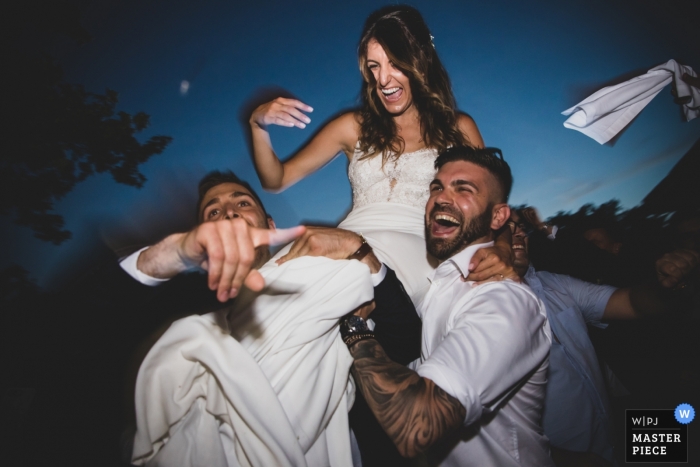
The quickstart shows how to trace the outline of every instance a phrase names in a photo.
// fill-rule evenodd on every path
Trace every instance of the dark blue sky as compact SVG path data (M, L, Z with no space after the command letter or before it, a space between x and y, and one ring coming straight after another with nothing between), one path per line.
M106 87L119 91L119 109L132 113L141 110L151 114L151 126L144 135L163 134L175 137L168 149L141 167L149 182L141 190L116 184L109 176L95 176L80 185L56 206L74 237L58 247L34 239L28 229L13 226L3 218L3 241L11 246L0 267L16 261L44 286L58 279L64 267L100 241L116 248L149 240L186 227L193 219L196 181L209 170L230 168L259 187L245 142L242 111L253 96L266 89L282 88L314 107L312 122L305 130L273 128L272 139L278 154L288 156L337 112L355 106L361 79L357 66L356 46L365 16L386 2L366 1L202 1L91 1L84 11L84 25L94 38L82 47L60 42L51 51L64 68L67 82L84 84L88 90L102 93ZM667 88L657 96L614 144L601 146L588 137L563 127L565 117L559 114L594 91L635 71L642 72L672 58L700 70L697 28L685 7L694 2L618 1L589 0L575 2L463 1L411 1L423 14L434 35L434 43L449 73L460 108L474 117L487 145L501 148L515 175L512 203L532 203L546 216L617 197L626 208L636 205L660 181L700 135L700 119L685 123ZM263 194L264 201L280 227L304 221L338 222L352 206L344 156L337 158L319 172L279 195ZM191 83L186 95L179 91L183 79Z

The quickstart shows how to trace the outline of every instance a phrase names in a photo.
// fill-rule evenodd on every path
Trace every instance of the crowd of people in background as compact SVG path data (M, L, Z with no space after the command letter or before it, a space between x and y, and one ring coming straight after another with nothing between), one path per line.
M653 290L656 284L663 284L662 294L667 301L665 306L646 315L642 312L618 319L606 313L593 320L582 307L586 332L594 350L590 350L597 361L592 365L602 378L599 391L605 399L609 395L610 406L605 409L611 425L610 442L616 446L618 463L623 460L620 446L624 446L624 410L653 404L671 407L697 390L700 379L700 368L697 364L698 350L692 337L700 325L700 274L696 267L700 234L700 216L698 210L679 211L658 216L644 214L643 207L621 212L617 201L613 200L600 206L585 205L576 213L560 213L546 220L541 219L536 209L530 206L518 206L514 212L527 233L530 261L534 269L578 279L590 285L587 294L595 294L597 289L591 284L621 288L637 287L645 291ZM681 259L678 263L688 265L688 274L678 281L663 264L666 259ZM555 328L556 318L550 317L550 324ZM583 402L580 398L571 398L579 404Z

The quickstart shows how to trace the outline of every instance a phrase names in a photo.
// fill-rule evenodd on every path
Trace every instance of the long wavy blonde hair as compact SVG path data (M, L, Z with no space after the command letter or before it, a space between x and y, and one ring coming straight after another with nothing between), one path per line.
M458 115L450 81L434 47L429 29L417 9L404 5L390 5L374 12L366 20L358 48L359 66L364 79L361 91L361 107L356 116L360 127L359 148L364 154L362 158L369 158L382 154L384 164L391 158L398 158L405 148L405 141L397 133L396 123L381 101L377 93L377 83L367 64L367 48L370 41L375 40L381 45L390 60L409 80L414 105L420 116L422 138L426 146L434 148L441 152L451 146L472 145L457 127Z

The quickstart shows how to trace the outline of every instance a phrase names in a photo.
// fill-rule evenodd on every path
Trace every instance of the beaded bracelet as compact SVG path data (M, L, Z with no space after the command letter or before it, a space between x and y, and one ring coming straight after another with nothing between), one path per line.
M342 339L349 349L353 344L354 344L362 340L371 339L375 339L375 334L372 332L363 332L365 333L352 334Z

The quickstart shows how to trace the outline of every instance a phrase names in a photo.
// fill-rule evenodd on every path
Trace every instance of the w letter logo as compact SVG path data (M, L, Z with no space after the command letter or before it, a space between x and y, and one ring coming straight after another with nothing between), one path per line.
M677 421L682 424L687 424L691 422L694 418L695 412L692 406L688 404L682 403L675 409L674 414Z

